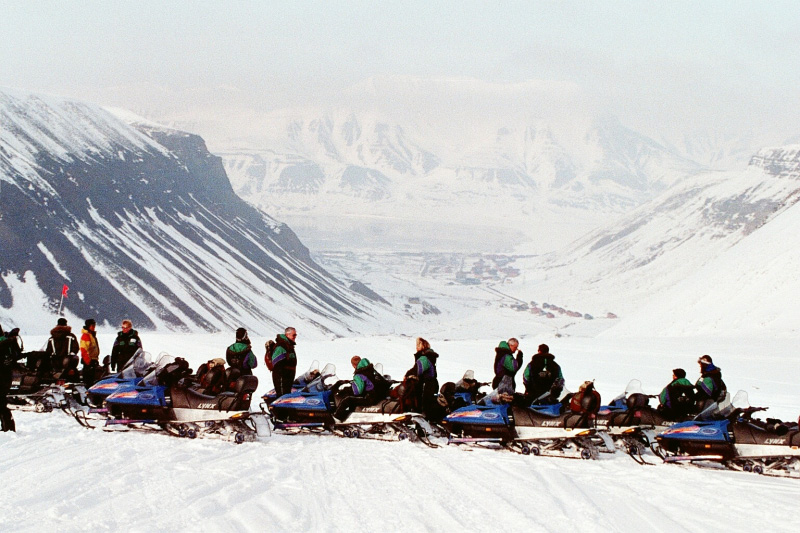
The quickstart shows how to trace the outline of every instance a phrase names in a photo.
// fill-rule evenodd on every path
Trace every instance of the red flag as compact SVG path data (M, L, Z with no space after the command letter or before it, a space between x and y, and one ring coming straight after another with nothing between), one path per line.
M68 292L69 288L65 283L62 288L62 297L66 298L67 296L68 298Z

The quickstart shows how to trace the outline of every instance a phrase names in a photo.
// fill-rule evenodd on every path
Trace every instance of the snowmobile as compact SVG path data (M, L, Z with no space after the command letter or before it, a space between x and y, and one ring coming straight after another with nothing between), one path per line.
M51 361L45 350L23 353L26 364L17 363L12 369L12 381L8 396L8 404L10 408L40 412L49 412L56 408L67 409L86 401L86 392L81 373L78 369L78 357L74 355L67 355L60 361ZM97 375L101 377L108 374L108 357L106 357ZM21 350L23 346L21 337L17 337Z
M91 427L92 421L106 420L107 409L103 404L106 398L114 392L126 390L133 387L141 381L146 374L156 366L151 360L151 355L139 348L120 371L100 380L86 391L85 400L77 405L71 404L64 409L70 414L83 426Z
M337 382L335 365L327 364L322 371L317 373L316 377L301 387L297 379L293 385L293 392L271 400L267 399L270 394L274 395L274 390L263 397L265 401L261 409L266 413L266 406L268 406L274 429L292 433L303 431L322 431L331 429L334 423L333 414L335 407L332 388L333 382Z
M718 406L713 405L694 420L676 424L658 435L657 439L663 453L665 462L674 463L688 462L700 465L719 464L730 469L768 475L800 478L800 430L797 423L787 422L769 418L764 421L753 418L753 414L768 409L761 407L750 407L746 391L739 391L732 402L722 403Z
M501 447L524 454L556 456L589 459L596 459L600 451L614 452L614 444L608 435L596 427L595 417L600 405L600 395L594 390L592 382L586 382L575 395L566 395L561 402L542 405L519 405L519 397L514 401L495 390L483 400L483 405L478 404L461 408L444 418L443 424L451 434L448 443Z
M304 388L278 398L269 407L275 429L288 432L313 431L326 431L338 436L350 438L368 438L382 440L419 440L429 446L436 446L427 439L432 428L420 413L406 411L403 407L403 400L395 397L384 398L372 405L357 406L342 420L337 420L334 416L337 405L336 390L338 386L349 382L336 379L334 365L328 364L314 381ZM376 372L382 373L381 364L375 364ZM389 379L391 384L399 384Z
M239 444L256 438L258 434L258 415L250 412L251 396L258 386L257 377L250 375L238 376L227 390L216 395L206 394L207 390L198 388L196 383L190 379L191 371L185 359L164 355L159 360L155 367L136 385L125 390L120 390L108 396L105 401L109 416L105 427L123 426L128 429L162 430L171 435L190 438L201 436L218 436Z
M635 379L629 382L624 392L615 398L607 405L600 407L596 417L596 425L606 433L636 461L645 465L647 461L642 455L645 450L649 449L658 455L656 435L676 423L684 421L690 418L689 414L669 413L649 407L649 399L654 396L645 395L642 391L640 381Z
M318 361L314 360L307 371L303 374L295 379L292 385L292 392L301 391L320 376L319 363ZM261 397L268 408L278 397L274 388ZM264 410L264 406L262 404L262 410ZM335 374L335 366L334 369Z

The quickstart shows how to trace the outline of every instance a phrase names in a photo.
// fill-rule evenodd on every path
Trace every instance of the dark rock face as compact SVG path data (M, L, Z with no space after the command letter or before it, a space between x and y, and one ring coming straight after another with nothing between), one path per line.
M244 325L253 331L270 332L287 322L308 319L322 329L345 327L348 317L362 316L364 300L314 263L307 249L290 229L240 200L232 189L219 158L209 153L201 137L148 125L131 127L102 109L78 103L0 92L0 245L3 251L0 274L22 277L30 270L43 293L56 301L64 282L72 288L64 306L75 315L115 323L130 317L139 328L164 327L172 329L213 330ZM0 282L0 305L7 309L18 305L5 282Z

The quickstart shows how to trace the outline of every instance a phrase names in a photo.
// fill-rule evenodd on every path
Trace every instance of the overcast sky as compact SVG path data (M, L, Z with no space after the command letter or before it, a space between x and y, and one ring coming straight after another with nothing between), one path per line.
M497 2L259 1L0 1L0 86L65 95L147 112L179 104L176 100L196 97L209 106L223 105L233 92L244 96L246 104L263 109L316 103L361 80L375 75L460 76L502 83L535 80L549 80L575 83L628 125L643 129L709 127L727 131L768 130L783 137L800 133L800 1L537 2Z

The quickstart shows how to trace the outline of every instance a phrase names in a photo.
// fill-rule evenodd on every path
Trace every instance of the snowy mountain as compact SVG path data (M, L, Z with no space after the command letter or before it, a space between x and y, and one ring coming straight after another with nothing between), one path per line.
M0 241L4 253L0 281L0 319L3 325L12 324L40 331L50 329L64 283L71 288L64 303L68 317L92 317L115 324L126 316L138 327L195 330L229 329L242 325L256 331L274 331L288 323L303 322L321 331L347 331L346 323L353 323L370 311L370 301L350 290L312 261L307 249L287 226L244 203L232 190L219 158L209 153L202 138L119 114L133 125L98 107L78 102L3 90L0 94Z
M509 213L519 216L524 235L517 240L535 240L544 251L576 237L612 216L624 214L685 177L699 172L702 167L651 139L627 128L612 117L598 116L580 108L578 95L557 104L561 114L548 108L562 87L544 89L534 84L507 87L468 80L426 80L398 78L392 84L378 78L354 88L338 107L283 110L259 117L259 131L234 149L235 142L224 143L230 148L218 150L235 191L247 201L297 226L335 218L342 223L357 216L362 226L364 217L406 224L425 218L442 226L460 225L463 247L482 246L464 228L485 227L506 228ZM418 244L423 245L428 233L412 226ZM551 220L560 220L557 230Z
M632 335L647 332L664 335L705 334L731 334L767 330L776 334L793 334L799 328L790 320L800 312L800 286L794 275L799 259L795 228L800 214L797 202L800 197L800 146L763 149L752 160L747 170L736 172L710 172L696 176L677 185L622 219L581 239L563 253L554 254L547 263L538 265L536 294L557 295L568 301L603 303L620 311L624 319L613 331Z

